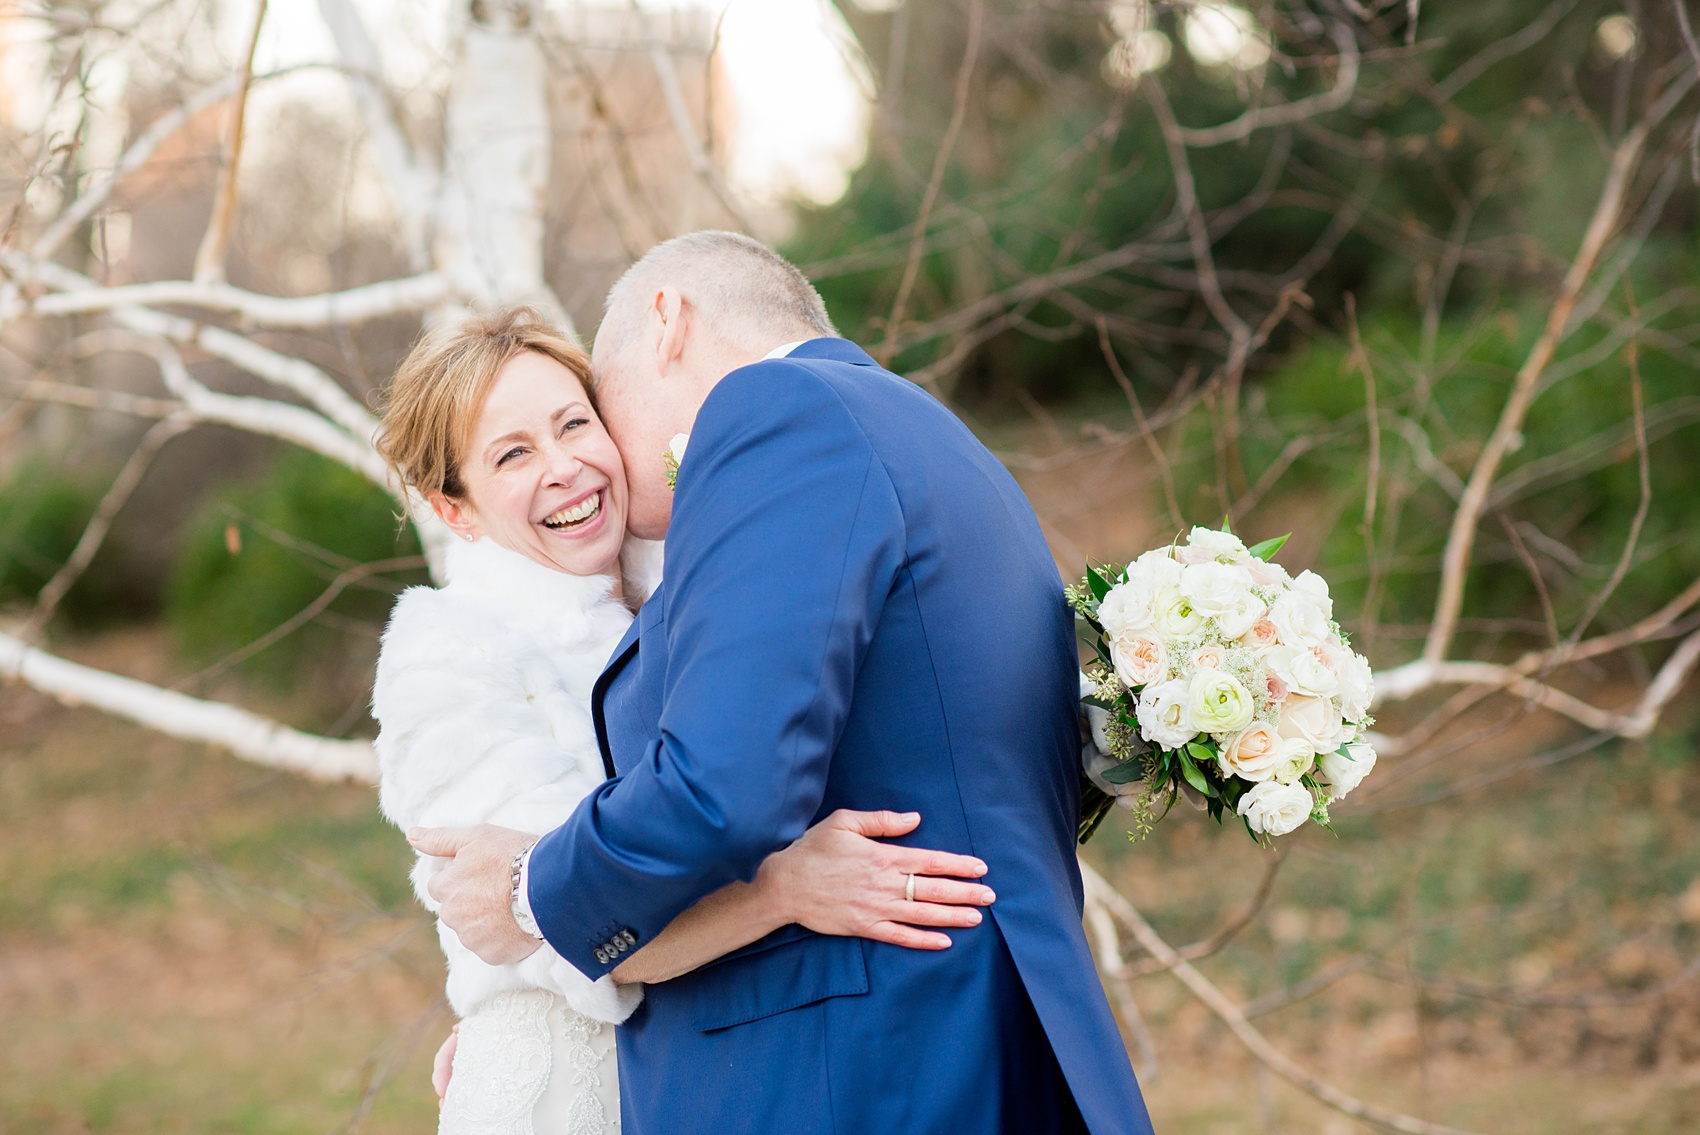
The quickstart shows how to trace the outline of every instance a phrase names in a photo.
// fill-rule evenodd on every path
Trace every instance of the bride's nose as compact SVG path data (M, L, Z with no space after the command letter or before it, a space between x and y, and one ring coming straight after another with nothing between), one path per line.
M570 485L576 480L583 468L583 463L573 454L564 447L556 445L548 450L548 464L547 469L548 479L551 484Z

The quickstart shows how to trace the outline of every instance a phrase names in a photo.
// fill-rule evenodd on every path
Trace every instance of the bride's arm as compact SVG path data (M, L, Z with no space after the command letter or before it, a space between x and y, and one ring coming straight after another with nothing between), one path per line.
M911 833L921 820L915 813L839 811L822 820L790 847L767 857L752 883L734 883L696 903L611 972L616 983L657 983L682 975L793 922L823 934L862 937L916 949L941 950L951 945L948 935L921 927L972 927L982 920L978 908L995 900L991 888L970 881L986 874L986 864L972 857L875 841ZM914 876L913 898L908 897L910 875Z

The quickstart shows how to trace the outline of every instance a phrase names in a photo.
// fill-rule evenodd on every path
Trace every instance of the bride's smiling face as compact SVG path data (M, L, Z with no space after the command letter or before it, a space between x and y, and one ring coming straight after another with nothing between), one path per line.
M459 465L465 493L461 500L439 495L431 504L459 536L486 537L547 567L577 575L614 574L624 536L628 502L626 478L621 458L577 376L552 358L527 349L508 361L498 374L475 421Z

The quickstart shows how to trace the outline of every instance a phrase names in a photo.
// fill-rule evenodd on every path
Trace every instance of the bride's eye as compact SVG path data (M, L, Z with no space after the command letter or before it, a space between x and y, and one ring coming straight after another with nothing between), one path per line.
M519 447L515 447L502 454L495 462L496 467L500 468L512 458L522 454L523 450Z
M562 430L563 434L590 424L590 420L586 417L579 417L570 420L565 423Z

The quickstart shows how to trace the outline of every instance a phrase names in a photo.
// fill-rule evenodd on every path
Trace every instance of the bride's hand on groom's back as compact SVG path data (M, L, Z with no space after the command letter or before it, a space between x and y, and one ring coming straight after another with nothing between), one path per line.
M950 937L934 928L965 928L977 925L983 917L978 909L996 900L990 887L971 881L985 876L988 867L975 857L877 842L912 832L922 820L918 813L863 812L840 809L815 825L790 847L769 857L762 865L755 883L768 890L790 920L822 934L862 937L916 949L940 950L950 947Z

